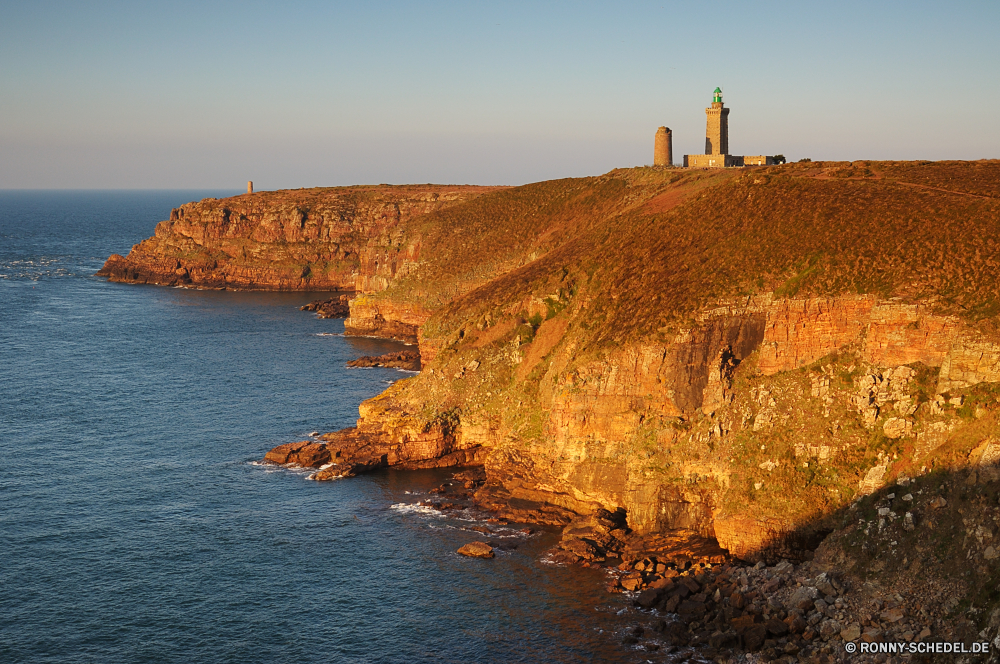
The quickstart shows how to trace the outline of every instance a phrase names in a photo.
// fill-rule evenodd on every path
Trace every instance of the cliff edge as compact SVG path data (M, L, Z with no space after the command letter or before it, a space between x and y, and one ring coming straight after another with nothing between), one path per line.
M496 188L468 186L394 186L382 185L261 192L220 199L210 198L182 205L156 226L155 235L132 248L128 256L112 255L97 274L113 281L219 289L292 290L375 290L394 274L396 265L379 262L382 252L389 250L410 260L419 260L419 245L399 246L400 235L413 218L466 201Z
M639 168L497 190L478 190L392 225L391 241L365 239L355 269L347 331L418 340L422 370L362 404L357 427L326 435L303 455L279 447L268 458L318 467L316 480L378 468L484 465L487 479L474 495L480 505L509 518L567 525L597 514L624 514L628 528L639 538L683 530L714 541L738 559L772 562L818 555L863 577L888 581L917 562L925 575L962 588L952 611L966 611L971 596L999 575L992 514L974 506L994 498L1000 477L1000 162L818 162L720 171ZM172 224L133 251L136 266L157 247L189 246ZM601 555L601 537L569 534L564 559ZM945 532L932 493L962 515L964 533ZM972 613L961 618L994 630L990 616ZM905 536L913 543L908 556L895 546ZM221 261L209 272L229 274Z

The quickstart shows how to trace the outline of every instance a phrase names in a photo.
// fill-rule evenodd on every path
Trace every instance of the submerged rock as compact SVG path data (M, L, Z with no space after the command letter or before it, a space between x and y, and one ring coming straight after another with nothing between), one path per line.
M461 555L469 557L486 558L493 558L495 555L492 547L484 542L474 541L459 548L457 551Z

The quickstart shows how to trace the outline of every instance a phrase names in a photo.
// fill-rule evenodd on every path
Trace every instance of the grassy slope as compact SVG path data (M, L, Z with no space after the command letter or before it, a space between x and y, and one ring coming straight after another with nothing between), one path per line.
M549 248L548 254L444 305L424 329L427 336L448 335L482 312L509 308L528 292L551 295L556 284L573 284L573 292L587 291L588 345L613 345L655 336L657 330L683 320L702 306L729 296L771 291L781 295L868 293L934 303L934 309L991 327L1000 308L1000 201L901 185L890 179L900 174L909 182L943 183L956 190L991 191L989 182L1000 182L1000 161L911 165L889 164L880 180L818 177L844 168L844 164L793 165L722 173L631 170L573 182L572 191L563 181L528 186L563 187L556 200L529 213L507 214L507 207L492 207L500 197L524 196L523 189L489 195L424 220L429 225L443 221L452 226L429 233L424 243L425 267L383 296L428 298L432 308L447 299L427 290L457 293L468 289L455 287L509 242L520 261ZM659 212L655 196L670 196L675 190L688 196L675 207ZM450 244L461 227L462 246ZM871 171L881 175L881 164L869 161Z

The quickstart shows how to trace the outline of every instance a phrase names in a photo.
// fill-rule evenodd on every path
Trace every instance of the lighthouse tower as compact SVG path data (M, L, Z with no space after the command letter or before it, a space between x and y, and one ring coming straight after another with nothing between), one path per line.
M724 107L721 89L717 87L714 92L711 106L706 109L707 121L705 155L729 155L728 134L728 117L730 109Z

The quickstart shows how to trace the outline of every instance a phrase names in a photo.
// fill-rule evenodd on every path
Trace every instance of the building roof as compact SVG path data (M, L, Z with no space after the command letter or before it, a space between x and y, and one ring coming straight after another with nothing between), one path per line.
M722 93L721 88L717 87L714 91L714 93Z

